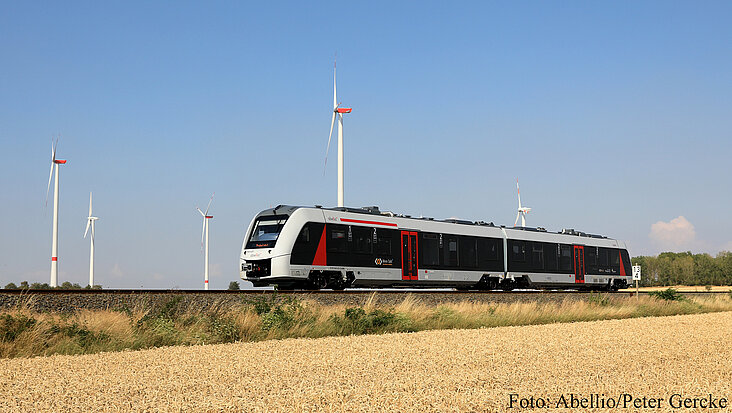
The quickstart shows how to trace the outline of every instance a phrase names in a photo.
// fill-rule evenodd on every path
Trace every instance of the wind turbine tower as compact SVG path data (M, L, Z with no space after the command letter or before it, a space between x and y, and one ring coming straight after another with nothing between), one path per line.
M208 214L208 213L214 194L212 194L209 202L205 212L201 211L201 209L197 207L198 212L202 215L203 219L202 235L201 242L202 248L205 248L205 252L204 265L204 289L209 291L209 220L213 218L213 216ZM205 247L204 246L204 240L205 242Z
M58 287L58 221L59 199L59 166L64 164L68 161L56 159L56 151L58 143L58 137L55 143L52 141L51 167L48 182L46 198L46 205L48 200L48 195L50 188L51 180L55 172L54 195L53 225L52 236L52 251L51 264L50 287Z
M327 168L327 158L336 116L338 116L339 123L338 132L338 207L344 207L344 152L343 129L343 115L352 112L352 108L341 108L340 104L337 100L336 87L336 64L334 60L334 77L333 112L332 119L325 159L325 165Z
M90 239L91 243L90 252L89 281L89 286L92 287L94 286L94 266L95 244L95 221L99 219L99 218L92 215L92 195L90 191L89 214L87 220L86 230L85 231L84 237L85 239L91 228L91 233Z
M516 226L519 220L520 217L521 221L521 227L525 227L525 217L531 210L531 208L527 207L522 207L520 197L520 192L519 188L518 177L516 180L517 184L518 204L518 211L516 219L514 226Z

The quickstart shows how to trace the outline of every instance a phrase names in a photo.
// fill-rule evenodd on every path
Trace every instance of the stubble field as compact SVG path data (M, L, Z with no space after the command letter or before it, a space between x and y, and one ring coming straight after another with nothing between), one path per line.
M0 360L0 411L485 411L508 410L511 392L523 397L545 398L555 402L559 396L601 394L614 399L624 392L636 397L657 397L665 400L660 411L670 410L667 400L675 392L691 397L732 397L732 312L707 314L468 330L450 330L312 339L290 339L247 343L164 348L90 355Z

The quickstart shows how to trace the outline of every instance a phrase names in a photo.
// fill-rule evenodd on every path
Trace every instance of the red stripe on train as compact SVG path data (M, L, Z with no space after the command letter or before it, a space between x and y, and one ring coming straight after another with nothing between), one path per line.
M323 231L318 245L312 265L318 265L323 266L327 265L326 246L326 226L324 225Z

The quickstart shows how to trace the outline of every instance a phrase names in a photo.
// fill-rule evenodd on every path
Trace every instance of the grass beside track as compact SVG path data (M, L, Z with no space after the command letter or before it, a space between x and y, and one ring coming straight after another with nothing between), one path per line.
M132 350L166 346L229 343L305 337L310 338L450 329L466 329L543 324L732 311L732 294L690 298L679 297L673 294L635 297L620 297L604 294L592 294L587 301L566 301L559 303L518 302L514 303L478 303L464 302L430 306L421 303L418 298L409 295L400 303L391 307L377 307L372 304L373 296L363 307L326 306L310 301L302 301L292 297L272 295L243 301L238 306L214 306L205 311L183 304L181 297L172 297L164 306L152 310L140 308L123 311L97 311L85 310L72 313L34 313L23 306L0 313L0 358L44 356L58 354L86 354L110 351Z

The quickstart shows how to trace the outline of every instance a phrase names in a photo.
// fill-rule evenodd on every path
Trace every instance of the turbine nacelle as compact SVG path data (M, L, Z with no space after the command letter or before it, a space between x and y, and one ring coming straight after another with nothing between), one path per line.
M94 221L98 220L100 218L93 216L92 215L92 195L90 192L89 214L87 218L87 223L84 235L84 238L86 238L88 234L90 228L91 228L91 232L92 240L93 242L94 236Z
M531 211L531 207L523 207L521 203L519 186L518 179L516 179L517 185L518 206L516 219L514 225L515 227L518 223L519 219L521 220L521 227L525 227L525 216Z

